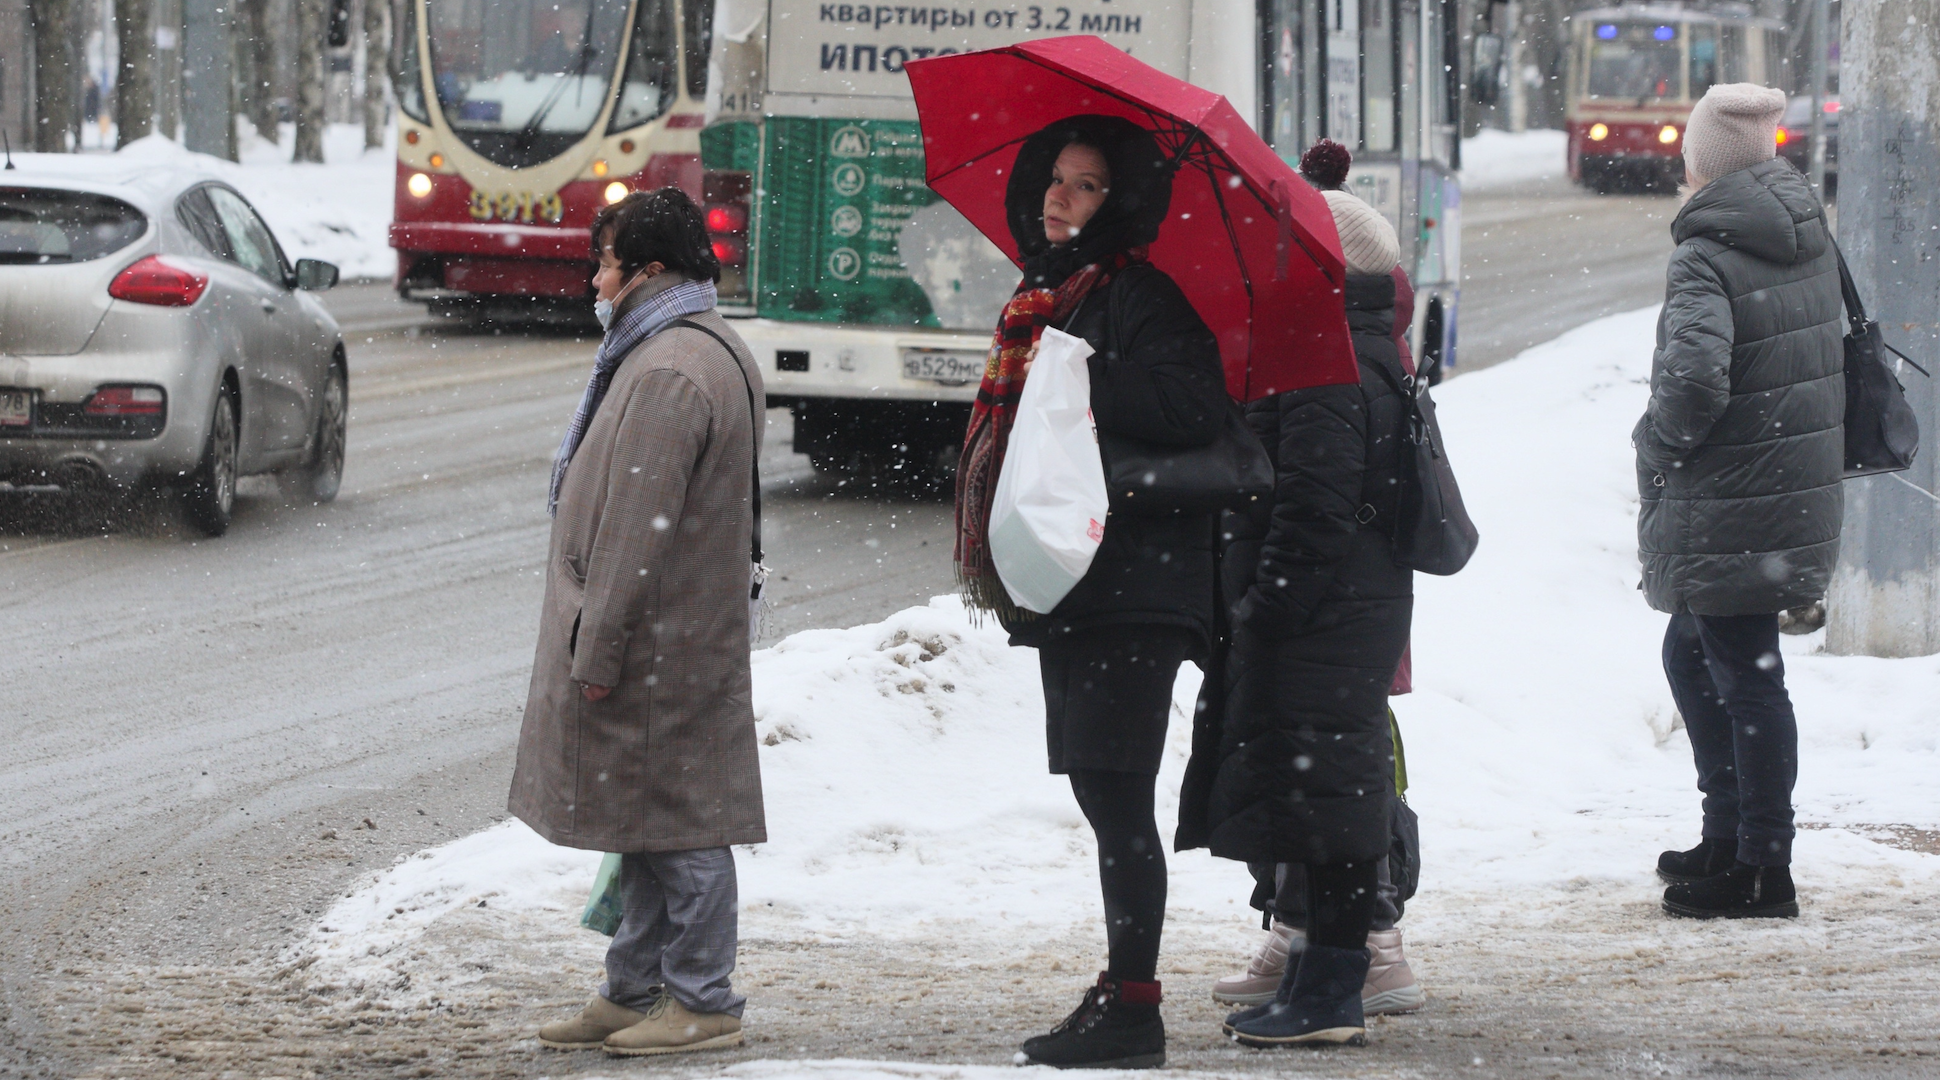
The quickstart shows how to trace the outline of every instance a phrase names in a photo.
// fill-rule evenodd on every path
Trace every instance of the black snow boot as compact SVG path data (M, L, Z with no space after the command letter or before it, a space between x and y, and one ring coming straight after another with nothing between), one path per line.
M1105 1068L1132 1069L1161 1068L1165 1063L1165 1034L1160 1012L1160 982L1119 981L1102 972L1096 985L1089 989L1079 1007L1049 1033L1031 1038L1022 1045L1018 1065L1048 1065L1057 1068Z
M1261 1014L1232 1024L1232 1037L1243 1045L1259 1048L1304 1044L1366 1046L1362 992L1372 960L1366 948L1348 949L1310 944L1285 974L1279 998Z
M1694 848L1687 851L1667 851L1660 854L1657 866L1657 876L1667 884L1680 884L1698 881L1723 872L1735 864L1736 838L1705 838Z
M1704 880L1668 886L1663 897L1663 910L1674 915L1697 918L1795 918L1799 913L1794 885L1787 866L1760 867L1735 862L1731 868Z

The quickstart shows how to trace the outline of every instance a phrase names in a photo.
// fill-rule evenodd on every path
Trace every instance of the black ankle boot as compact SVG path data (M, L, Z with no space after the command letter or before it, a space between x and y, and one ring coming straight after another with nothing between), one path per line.
M1291 957L1279 998L1260 1015L1233 1023L1232 1037L1243 1045L1262 1048L1301 1044L1365 1046L1366 1042L1362 995L1371 959L1365 947L1355 950L1309 944L1294 963Z
M1159 1007L1160 983L1121 982L1102 972L1096 985L1088 990L1080 1006L1049 1033L1031 1038L1022 1045L1019 1064L1046 1065L1058 1068L1104 1068L1139 1069L1163 1067L1165 1060L1165 1035Z
M1657 867L1658 877L1668 884L1690 883L1722 873L1735 863L1736 838L1705 838L1694 848L1683 852L1667 851L1660 854Z
M1699 881L1671 885L1664 893L1663 909L1670 914L1696 918L1745 918L1796 917L1799 913L1794 885L1787 866L1760 867L1739 863L1723 872Z

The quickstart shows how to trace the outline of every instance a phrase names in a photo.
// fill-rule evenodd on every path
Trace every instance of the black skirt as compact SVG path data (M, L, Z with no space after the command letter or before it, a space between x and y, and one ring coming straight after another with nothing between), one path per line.
M1046 710L1049 771L1058 775L1080 769L1157 775L1162 759L1175 682L1179 668L1197 643L1194 631L1182 626L1159 624L1113 624L1047 640L1039 649Z

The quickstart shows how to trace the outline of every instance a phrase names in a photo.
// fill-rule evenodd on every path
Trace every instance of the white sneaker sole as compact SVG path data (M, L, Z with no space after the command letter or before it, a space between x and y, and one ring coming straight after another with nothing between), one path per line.
M692 1043L670 1046L659 1046L636 1048L622 1048L607 1044L602 1044L606 1054L617 1056L643 1056L673 1054L737 1046L743 1042L743 1032L737 1031Z
M1426 994L1418 984L1413 986L1380 992L1363 999L1363 1010L1365 1015L1390 1015L1416 1011L1425 1005Z

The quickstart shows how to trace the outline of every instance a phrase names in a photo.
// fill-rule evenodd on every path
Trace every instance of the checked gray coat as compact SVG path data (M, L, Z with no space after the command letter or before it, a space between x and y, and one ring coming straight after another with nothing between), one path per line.
M761 377L752 356L717 313L689 316L736 346L734 358L705 333L674 325L647 339L622 362L566 473L551 536L538 644L509 799L509 810L554 844L610 852L678 851L766 841L765 824L751 693L748 608L752 463L760 442L740 368L751 378L755 401L764 401ZM582 683L615 688L599 703L583 699Z
M1671 226L1678 246L1670 259L1647 412L1633 431L1641 502L1639 536L1644 590L1652 607L1665 612L1723 616L1775 613L1822 599L1837 558L1842 522L1844 384L1840 285L1823 207L1800 174L1781 157L1718 178L1694 194Z

